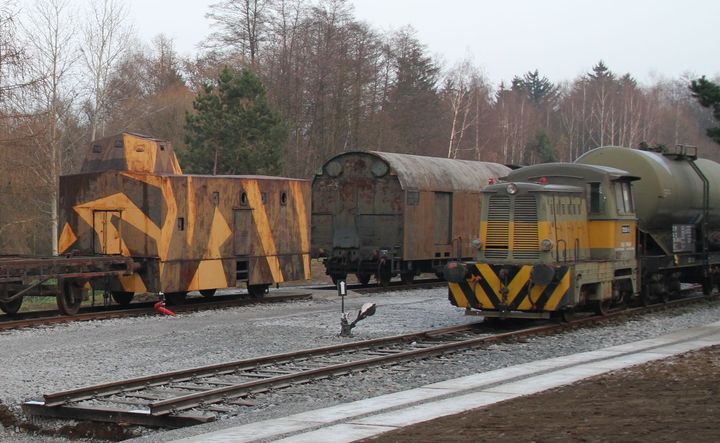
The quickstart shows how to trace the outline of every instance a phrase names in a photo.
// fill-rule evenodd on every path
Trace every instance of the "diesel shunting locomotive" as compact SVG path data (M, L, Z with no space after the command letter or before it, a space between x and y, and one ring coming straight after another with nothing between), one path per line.
M476 260L464 263L454 262L445 268L451 303L487 317L547 318L554 315L569 316L577 310L592 309L601 314L637 298L647 302L666 300L679 293L681 282L701 283L706 294L712 290L720 263L720 214L719 210L720 164L698 158L693 150L681 147L672 152L647 151L618 147L602 147L588 152L574 163L553 163L530 166L511 172L501 183L485 188Z

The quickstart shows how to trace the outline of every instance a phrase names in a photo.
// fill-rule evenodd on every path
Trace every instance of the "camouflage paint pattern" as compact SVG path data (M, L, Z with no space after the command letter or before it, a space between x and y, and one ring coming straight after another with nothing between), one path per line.
M269 284L308 279L310 275L309 236L310 181L262 176L217 176L181 175L178 163L168 142L131 134L123 134L94 143L80 174L60 177L60 205L61 231L59 247L61 253L120 255L132 257L143 265L138 273L111 283L111 290L132 292L175 292L232 287L245 282L249 284Z

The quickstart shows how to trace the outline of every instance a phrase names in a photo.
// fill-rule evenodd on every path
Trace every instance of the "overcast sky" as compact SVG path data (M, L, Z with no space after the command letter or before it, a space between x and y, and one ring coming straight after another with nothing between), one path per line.
M353 0L356 17L370 24L377 30L388 31L410 24L432 55L448 66L468 57L496 84L535 69L555 82L570 80L588 71L601 59L615 72L622 74L628 72L645 84L659 78L677 78L686 73L713 77L720 74L720 33L716 27L720 15L720 1L714 0L486 0ZM210 31L211 22L205 18L209 5L220 0L129 0L135 25L141 39L146 42L161 31L175 40L177 50L186 55L196 52L196 46Z

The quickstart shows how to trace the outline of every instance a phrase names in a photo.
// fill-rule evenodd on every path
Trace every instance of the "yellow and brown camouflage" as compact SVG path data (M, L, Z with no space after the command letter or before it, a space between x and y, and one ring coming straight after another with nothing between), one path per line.
M169 142L139 135L126 133L94 142L80 174L63 176L60 181L60 207L61 231L59 247L61 253L120 255L132 257L143 265L138 273L111 283L113 291L171 293L231 287L246 283L250 285L266 285L294 280L304 280L310 278L309 237L310 207L310 182L306 180L261 176L217 176L183 175Z

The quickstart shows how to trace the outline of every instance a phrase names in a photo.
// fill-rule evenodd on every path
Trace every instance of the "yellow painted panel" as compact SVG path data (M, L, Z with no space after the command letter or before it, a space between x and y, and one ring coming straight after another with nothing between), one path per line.
M139 293L147 292L147 289L142 279L139 274L133 273L132 275L126 276L120 276L119 279L120 282L124 291L130 292Z
M523 266L521 268L513 279L508 286L508 303L512 303L516 298L521 290L529 280L532 267L530 266Z
M285 281L284 276L281 271L280 262L278 256L267 256L266 259L268 263L269 268L273 277L274 282L280 283Z
M626 248L634 249L636 241L635 230L636 232L636 222L633 220L598 220L588 222L590 234L590 247L594 249L614 249L619 248L628 249ZM623 232L623 226L627 226L626 232Z
M305 279L310 279L311 277L311 261L310 254L303 254L303 258L304 276Z
M450 282L449 284L449 288L456 302L459 307L466 307L464 308L470 307L469 302L459 284Z
M476 282L470 287L473 287L475 296L479 304L485 308L490 308L494 307L492 302L486 293L481 285Z
M308 233L309 231L307 223L308 218L307 215L307 211L305 206L304 195L302 186L302 182L289 181L292 199L295 203L297 210L296 216L298 221L298 226L300 233L302 253L309 252L310 246Z
M152 220L147 217L143 211L139 208L123 193L119 193L91 201L82 203L73 207L78 216L84 220L90 226L94 226L93 217L94 210L118 210L122 212L122 216L123 222L131 225L140 231L146 233L151 237L156 239L160 237L160 229ZM127 255L127 246L121 246L123 253Z
M163 182L163 176L155 175L144 174L131 172L121 172L121 174L130 178L136 181L142 182L161 189Z
M65 223L62 230L58 243L58 250L61 254L65 252L77 241L77 237L72 228L68 223Z
M196 224L197 224L197 207L195 197L195 190L192 175L187 178L187 201L186 208L187 214L186 219L189 223L186 223L186 244L192 247L192 243Z
M171 181L167 179L162 180L162 187L163 199L166 205L166 210L167 210L162 228L160 237L154 237L159 238L158 251L161 260L165 260L169 258L169 252L173 234L175 231L175 225L178 213L176 201ZM192 224L193 220L188 220L188 224ZM195 191L188 189L189 193Z
M481 273L482 278L484 278L488 283L490 287L495 288L499 288L501 283L498 277L490 266L486 264L481 264L479 263L475 265Z
M197 281L198 287L193 287L187 289L192 290L222 288L228 287L228 282L225 273L222 261L220 260L202 260L199 264L197 272L198 279L193 279L193 283Z
M542 286L538 285L532 285L530 291L529 297L525 299L519 308L526 310L532 310L539 299L542 295L547 286L545 285Z
M570 287L571 279L571 273L572 272L568 271L553 292L545 306L545 310L553 311L557 309L560 302Z
M257 230L259 238L266 256L274 257L274 261L268 258L268 262L274 281L279 282L284 280L280 271L279 263L276 256L277 250L269 220L262 198L259 186L256 180L248 180L245 185L245 191L248 197L248 202L251 208L253 208L252 212L254 224Z
M137 137L127 136L124 144L125 148L125 153L128 169L134 171L153 172L155 169L155 165L158 149L156 143L149 140L145 140Z
M232 235L232 231L228 223L227 223L218 207L215 207L212 222L209 240L205 258L215 259L223 257L222 256L220 248Z

